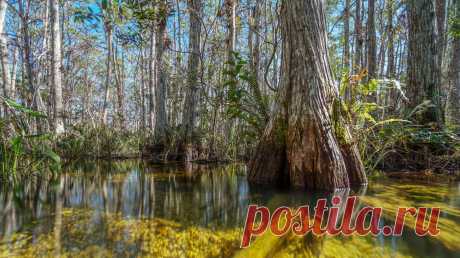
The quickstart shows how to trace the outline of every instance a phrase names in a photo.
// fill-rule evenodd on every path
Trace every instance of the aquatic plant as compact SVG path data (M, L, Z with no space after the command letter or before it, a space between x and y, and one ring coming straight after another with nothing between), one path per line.
M52 150L52 135L43 133L33 133L31 126L31 120L41 121L47 118L43 113L28 108L11 100L2 97L0 100L4 102L9 111L7 117L0 120L0 182L4 184L15 184L19 182L23 179L39 173L51 172L55 173L59 171L61 167L61 161L59 156Z

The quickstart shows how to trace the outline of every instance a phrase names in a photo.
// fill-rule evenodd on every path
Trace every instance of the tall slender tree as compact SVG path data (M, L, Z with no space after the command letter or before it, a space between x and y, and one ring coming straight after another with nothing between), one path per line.
M452 32L453 37L452 42L452 51L453 55L451 60L448 79L449 79L449 85L450 91L448 96L446 120L448 124L453 126L457 128L457 132L460 132L460 0L455 0L455 16L452 28Z
M201 23L200 19L202 12L202 4L201 0L188 0L188 8L190 12L190 23L189 50L190 54L188 60L188 67L187 84L185 101L182 121L184 129L184 141L185 145L186 161L191 161L193 158L193 145L192 138L196 123L198 98L199 93L198 76L200 61Z
M6 0L0 0L0 53L2 74L2 83L4 94L7 98L11 98L11 93L10 74L8 62L8 52L7 39L5 29L5 19L8 5ZM5 114L7 114L7 109L5 105Z
M368 79L372 79L376 78L377 66L376 62L377 60L376 33L375 22L375 0L368 0L367 35L367 59Z
M355 45L354 62L353 64L355 73L358 73L362 68L362 61L363 53L362 55L363 48L364 38L363 40L362 25L362 17L361 12L362 4L362 0L356 0L355 5L355 21L354 25L355 33Z
M386 76L389 78L394 78L396 74L395 55L394 36L395 38L394 31L393 19L394 13L394 0L388 0L386 1L387 17L387 47L388 51L387 58L388 63L387 66L387 71Z
M63 115L64 109L62 93L62 68L61 45L60 18L59 6L59 2L56 0L50 0L51 28L51 54L52 58L51 60L52 70L51 68L52 85L54 96L54 130L56 134L60 134L65 132L64 123L64 119Z
M107 51L106 60L105 83L103 104L102 115L101 119L103 124L107 125L108 121L108 112L110 97L110 89L112 81L112 55L113 50L112 35L112 25L113 27L111 16L111 1L107 1L105 5L102 6L103 12L103 17L104 27L106 39L106 45Z
M344 23L344 43L343 62L343 67L346 71L350 72L350 0L345 0L344 19L343 17Z

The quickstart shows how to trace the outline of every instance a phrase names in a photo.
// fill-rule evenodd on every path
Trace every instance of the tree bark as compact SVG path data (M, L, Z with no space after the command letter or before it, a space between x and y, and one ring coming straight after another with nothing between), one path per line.
M118 56L118 47L116 43L115 45L115 49L113 57L114 68L116 85L117 101L117 124L118 128L123 129L125 128L124 107L124 78L123 73L125 68L124 67L124 55L122 51L121 58L121 65Z
M141 48L140 53L139 67L140 71L140 81L139 85L140 89L141 111L141 122L142 130L145 131L147 123L146 122L146 113L145 102L146 104L145 97L145 69L144 65L145 63L144 52Z
M418 114L416 119L419 123L424 124L435 123L442 124L442 114L440 106L440 67L437 59L436 28L435 29L436 19L433 0L408 0L409 14L409 44L408 61L408 78L407 83L409 103L408 104L408 109L413 110L422 103L429 101L431 105L425 108Z
M453 36L452 47L452 51L453 55L451 61L449 70L449 81L450 91L448 96L446 121L448 125L454 126L458 134L460 134L460 37L458 34ZM460 31L460 1L456 0L455 4L456 12L455 20L458 21L454 24L455 30Z
M274 184L279 183L311 189L332 189L367 183L366 176L356 146L345 142L350 140L347 125L343 125L344 134L338 135L332 114L333 110L333 104L337 99L337 92L328 60L327 39L323 1L319 0L283 0L281 8L281 27L283 43L282 70L282 79L278 106L264 133L255 155L250 163L249 180L253 182Z
M192 161L193 145L192 139L193 133L195 127L197 114L196 110L198 93L199 88L198 81L198 75L200 60L201 25L200 18L202 10L202 4L201 0L188 0L188 8L190 12L190 25L189 48L190 55L188 61L188 67L187 84L185 101L182 121L184 129L185 157L185 161Z
M387 42L388 50L388 55L387 57L388 61L387 70L387 74L386 76L391 79L395 78L396 73L395 58L394 35L393 16L394 0L387 0L387 26L388 44Z
M11 99L11 93L10 74L8 62L8 53L7 38L6 34L4 30L5 26L5 19L8 5L6 0L0 0L0 53L2 73L2 81L4 96ZM4 108L5 116L7 116L8 111L6 105Z
M62 67L61 44L61 37L59 17L59 2L56 0L50 0L51 16L51 27L52 25L51 34L52 39L51 42L51 51L52 57L51 61L52 69L51 73L52 79L52 85L54 96L54 130L56 134L61 134L65 132L64 125L63 111L64 111L62 92Z
M354 65L354 70L356 74L358 74L362 68L362 58L363 40L364 42L362 31L362 23L361 16L362 0L356 0L355 15L355 46Z
M106 17L104 22L104 26L106 34L106 41L107 53L105 83L105 87L104 98L102 114L102 123L107 126L108 120L108 110L110 94L110 89L112 74L112 26L109 19Z
M445 46L445 42L446 20L446 9L447 1L445 0L436 0L436 19L437 35L438 59L438 63L440 67L441 70L443 66L443 61Z
M14 49L13 59L11 75L10 92L10 98L15 99L16 97L16 84L17 72L17 68L19 56L19 47L16 46Z
M375 17L375 0L368 0L368 10L367 33L367 60L368 78L371 79L375 79L376 77L376 63L377 55L376 40Z
M158 22L155 33L156 42L155 47L155 113L154 139L157 143L162 142L166 139L166 135L168 128L168 124L166 108L166 96L167 92L164 63L163 60L163 56L165 48L166 30L167 17L162 17ZM163 4L166 6L166 3Z
M344 44L343 69L348 72L350 72L350 21L349 23L350 17L350 0L345 0L344 21Z
M156 43L156 37L154 28L152 26L152 28L150 32L150 46L148 68L148 75L149 79L148 83L149 97L149 128L152 134L154 132L155 120L155 102L154 104L155 98L154 99L155 89L155 69L156 71L155 55L156 49L155 51Z

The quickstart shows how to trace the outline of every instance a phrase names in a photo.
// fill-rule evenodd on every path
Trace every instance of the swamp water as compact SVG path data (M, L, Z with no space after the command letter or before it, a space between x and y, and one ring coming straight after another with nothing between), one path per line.
M282 238L276 238L268 233L254 240L250 248L243 250L239 249L248 204L267 205L272 211L279 206L297 207L303 205L314 206L318 198L331 198L332 194L281 190L264 187L257 187L247 184L245 166L237 165L213 167L196 165L185 167L160 167L137 162L117 162L113 163L87 163L71 166L52 183L38 179L14 190L0 189L0 257L178 257L384 257L460 257L460 185L419 184L381 179L372 179L366 188L334 193L343 196L359 196L360 208L367 205L384 208L384 224L392 225L397 207L440 207L442 211L438 226L442 233L437 237L416 237L413 228L414 220L408 220L402 237L367 236L335 237L298 237L288 235Z

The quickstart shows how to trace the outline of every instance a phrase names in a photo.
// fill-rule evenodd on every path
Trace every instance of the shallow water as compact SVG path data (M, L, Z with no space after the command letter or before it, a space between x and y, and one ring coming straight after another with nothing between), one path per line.
M460 257L460 185L428 185L393 181L386 179L373 179L366 188L329 193L319 192L291 191L248 185L244 165L214 166L165 167L153 166L137 162L120 162L115 163L87 163L71 166L56 181L35 180L19 188L0 191L0 257L54 257L60 255L64 257L129 257L138 256L161 257L333 257ZM385 219L381 222L391 225L397 207L441 207L442 212L439 224L442 233L437 237L417 237L410 226L406 228L402 237L369 236L365 237L302 237L288 236L277 238L267 234L256 239L249 249L240 250L239 246L248 204L266 205L272 210L279 206L297 207L303 205L314 205L319 197L331 198L333 194L343 196L359 196L361 206L368 205L384 208Z

